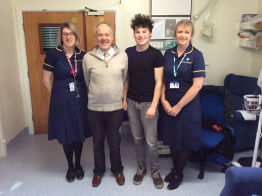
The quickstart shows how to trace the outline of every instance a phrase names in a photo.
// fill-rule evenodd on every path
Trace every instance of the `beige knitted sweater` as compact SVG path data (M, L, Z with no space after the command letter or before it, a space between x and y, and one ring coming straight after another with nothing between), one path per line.
M123 51L119 50L117 47L112 45L114 49L114 54L106 64L101 58L97 56L97 46L90 52L86 53L83 59L83 69L86 86L88 87L88 109L95 111L113 111L118 110L122 108L122 104L124 84L126 79L128 64L128 59L127 54Z

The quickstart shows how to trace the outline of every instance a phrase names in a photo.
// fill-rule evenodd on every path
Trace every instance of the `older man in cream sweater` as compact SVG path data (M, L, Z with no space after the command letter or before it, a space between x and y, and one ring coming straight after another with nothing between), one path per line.
M93 147L95 167L93 171L94 175L92 184L95 188L101 183L101 179L105 171L105 161L104 144L105 136L107 136L110 152L111 170L113 174L115 174L117 183L120 185L124 185L125 179L123 173L123 167L121 159L120 150L121 136L119 132L119 129L122 123L123 115L122 104L124 85L126 79L128 59L126 53L120 50L115 46L111 44L113 39L113 31L111 25L105 21L97 25L95 29L95 38L98 44L93 50L85 55L83 59L83 66L85 81L89 92L88 95L88 114L87 112L88 123L93 135Z

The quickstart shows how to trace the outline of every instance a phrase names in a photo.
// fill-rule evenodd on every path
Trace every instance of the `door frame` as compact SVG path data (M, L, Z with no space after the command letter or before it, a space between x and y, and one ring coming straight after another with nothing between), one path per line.
M0 103L0 157L4 157L7 156L7 150L5 137L4 130L3 121L2 108L1 101Z
M50 12L78 12L80 9L85 7L84 3L82 7L78 6L68 6L62 9L57 6L46 7L38 6L15 6L16 12L15 30L16 36L16 42L18 43L17 52L19 68L23 98L24 107L25 115L25 120L29 130L29 134L33 135L35 133L34 129L34 125L32 117L33 114L32 109L30 86L28 74L28 68L26 48L24 32L23 27L23 17L22 13L27 11L32 12L43 12L43 10L47 10ZM99 10L115 12L115 44L117 45L121 35L117 32L121 29L120 16L120 5L116 5L118 6L104 7L92 6L91 5L92 9Z

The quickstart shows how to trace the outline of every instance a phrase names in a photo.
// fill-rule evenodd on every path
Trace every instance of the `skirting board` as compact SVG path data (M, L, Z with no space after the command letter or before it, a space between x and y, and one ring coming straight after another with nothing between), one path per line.
M171 153L169 147L168 148L164 148L158 147L158 154L161 155L170 154Z
M7 155L13 147L17 144L17 141L18 143L20 139L26 135L30 134L29 133L29 130L27 126L26 128L25 128L16 136L6 145L7 149Z

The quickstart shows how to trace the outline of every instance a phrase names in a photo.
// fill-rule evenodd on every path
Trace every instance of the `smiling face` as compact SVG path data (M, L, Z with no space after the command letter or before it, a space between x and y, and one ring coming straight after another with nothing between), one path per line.
M140 27L136 27L134 33L134 37L136 42L138 46L145 46L149 45L150 38L152 35L152 31L151 33L147 27L146 28Z
M192 28L190 27L178 26L175 33L175 37L177 41L177 43L178 45L186 47L190 44L190 40L193 38L192 33Z
M103 52L107 52L111 47L111 45L113 40L113 36L110 28L107 24L101 24L96 28L96 32L95 36L96 42L97 42L99 47Z
M76 39L75 33L70 29L65 27L65 28L62 29L62 35L63 47L69 48L74 47L75 47Z

